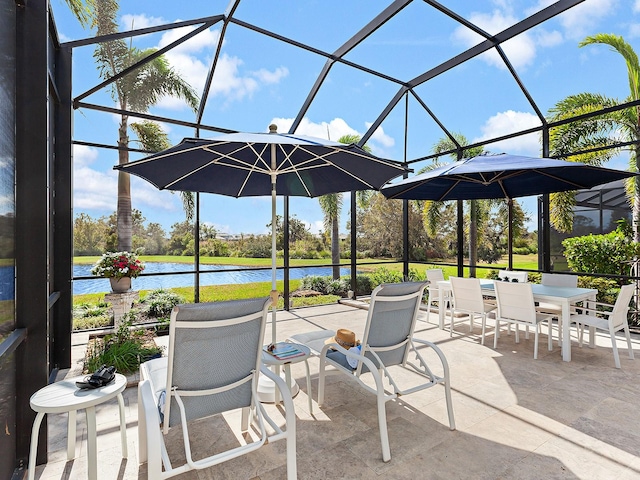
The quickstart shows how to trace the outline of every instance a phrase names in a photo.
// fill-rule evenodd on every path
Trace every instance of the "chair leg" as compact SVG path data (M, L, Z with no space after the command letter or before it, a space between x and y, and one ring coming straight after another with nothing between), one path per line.
M576 327L578 335L578 339L579 347L581 348L583 343L584 329L584 325L577 322Z
M324 401L325 379L326 374L325 369L326 365L325 358L321 356L319 363L319 372L318 395L318 406L322 408Z
M547 319L548 327L548 351L552 351L553 349L553 338L552 319L550 318Z
M143 463L147 462L147 430L146 419L142 397L140 387L138 387L138 447L139 451L138 456L139 463Z
M497 349L497 341L499 336L500 324L499 320L496 318L495 324L494 341L494 349Z
M536 324L536 328L534 338L535 343L534 348L534 359L537 359L538 357L538 345L539 335L540 327L539 329L539 324L540 323ZM527 328L528 330L528 325Z
M517 324L516 323L514 327L515 329L515 342L518 343L519 343L519 325Z
M618 349L617 348L617 343L615 334L615 330L613 329L612 325L609 325L609 330L612 346L614 358L615 365L617 369L621 368Z
M450 309L450 337L452 337L453 333L454 314L455 310L456 309Z
M383 461L388 462L391 460L390 447L389 443L387 426L386 415L385 395L383 391L378 390L377 399L377 404L379 428L380 434L382 453Z
M474 314L470 312L469 315L469 324L470 324L469 328L469 332L471 333L473 332L474 324Z
M241 410L241 431L244 432L248 431L249 425L250 407L246 407Z
M484 345L485 343L485 339L486 321L486 313L482 315L482 326L481 341L481 345Z
M628 324L625 324L624 329L627 342L629 358L634 360L634 355L631 340L629 328Z

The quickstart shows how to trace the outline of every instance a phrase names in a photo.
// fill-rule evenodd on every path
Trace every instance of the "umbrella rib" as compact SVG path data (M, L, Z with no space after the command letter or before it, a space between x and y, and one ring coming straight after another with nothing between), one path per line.
M265 143L264 147L260 153L254 148L254 144L248 144L249 148L253 151L256 156L256 160L251 167L248 172L238 192L238 197L241 196L247 183L253 172L257 172L266 174L270 174L270 170L267 165L262 156L262 155L267 147ZM257 163L260 161L268 169L266 170L257 168ZM252 165L247 162L246 163L248 165Z
M307 194L310 198L312 196L305 182L300 175L297 168L293 164L290 158L292 154L296 151L297 147L296 145L293 149L288 155L284 150L280 144L280 148L284 155L284 158L280 165L277 168L277 175L283 173L293 170ZM290 167L288 168L284 168L280 171L280 166L284 165L288 160Z
M505 198L509 199L510 197L506 190L502 180L498 180L497 182L499 185L503 193Z
M204 147L198 147L210 153L219 155L221 157L212 160L189 172L169 183L164 186L165 189L169 188L181 181L194 175L206 168L212 165L216 164L247 171L252 172L256 171L264 174L268 174L271 172L257 168L255 164L251 164L238 159L227 154L222 153L209 150L209 146ZM228 164L220 161L222 160L228 160L233 163ZM238 149L231 153L235 153L242 149ZM247 180L245 179L245 185Z
M585 189L586 187L582 184L575 183L574 181L568 180L549 173L541 170L535 169L536 172L542 175L544 175L555 180L556 180L570 184L576 187L576 189Z
M132 165L138 165L158 160L163 158L175 156L175 155L202 149L205 147L201 146L195 146L190 148L189 148L176 152L174 151L163 154L152 155L152 156L145 158L123 165L122 168L126 169L128 167Z
M444 200L449 193L462 181L460 180L456 180L444 194L440 196L439 200L437 201L444 201Z
M396 199L398 196L415 189L422 185L424 183L415 183L417 184L410 185L408 188L402 189L394 194L389 196L388 198L392 199Z

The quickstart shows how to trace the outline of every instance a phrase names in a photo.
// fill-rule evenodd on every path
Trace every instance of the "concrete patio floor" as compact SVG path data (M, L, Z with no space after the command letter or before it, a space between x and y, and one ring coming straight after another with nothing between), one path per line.
M573 328L572 362L563 362L556 341L552 353L546 349L546 328L541 336L538 361L533 359L533 336L516 344L513 335L500 335L497 351L493 349L493 327L488 328L486 346L481 346L479 324L471 334L467 323L459 323L453 336L437 327L437 314L421 312L415 336L438 344L449 360L457 431L449 431L443 390L440 386L386 403L392 459L387 463L382 462L375 399L344 374L329 377L324 408L317 407L317 359L311 358L313 417L308 411L304 363L292 365L292 372L302 389L296 398L298 479L348 478L435 479L640 479L640 360L630 360L622 336L619 341L622 369L615 369L608 337L598 335L596 348L578 347ZM146 465L138 465L137 414L137 389L132 387L124 391L129 458L121 459L118 411L116 400L97 407L98 437L98 477L102 479L146 479ZM278 312L278 339L294 334L319 329L350 328L361 337L366 317L366 310L336 304ZM181 479L286 479L284 442L274 442L253 453L212 468L175 477ZM36 479L86 479L86 430L84 415L79 414L76 445L77 459L66 461L66 415L49 415L49 463L37 467ZM196 422L192 431L192 442L201 453L209 446L220 447L238 445L238 440L222 418ZM87 335L75 334L74 339L73 368L60 374L71 377L79 373ZM175 427L167 437L170 455L184 456L180 430ZM279 423L283 418L278 407L268 404L268 411ZM640 340L634 336L634 350L640 354ZM234 427L240 424L238 418L227 418Z

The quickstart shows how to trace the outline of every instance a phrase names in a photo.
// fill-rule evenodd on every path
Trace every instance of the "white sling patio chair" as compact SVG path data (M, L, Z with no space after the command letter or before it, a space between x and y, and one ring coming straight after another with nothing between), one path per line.
M531 284L527 283L514 283L497 281L494 283L497 302L497 309L496 324L494 340L494 349L497 349L497 342L499 335L501 322L512 323L516 325L516 343L519 343L519 336L518 325L532 326L535 328L534 349L534 359L538 358L538 340L540 328L539 325L542 321L547 320L549 329L548 342L548 350L552 351L552 332L550 324L552 315L539 313L536 310Z
M138 401L140 462L148 461L148 480L164 479L192 470L207 468L256 450L267 442L284 439L287 445L287 476L289 480L296 479L296 419L291 394L283 380L261 365L261 356L267 311L271 298L243 300L181 305L174 308L171 316L168 356L143 363L140 368L141 381L139 385ZM243 443L226 451L214 453L204 458L193 459L188 425L193 420L240 409L243 413L239 430L248 431L250 415L259 438L251 443ZM258 372L274 380L284 402L286 426L285 432L269 417L257 399ZM166 448L164 436L170 428L181 424L186 463L173 467ZM275 433L268 436L264 420L270 424ZM195 450L201 452L204 448L199 444ZM245 440L250 441L249 435L244 435Z
M455 424L451 398L448 363L442 351L433 343L412 337L422 297L426 283L406 282L395 284L384 284L377 287L372 293L367 319L360 349L356 348L346 349L337 343L325 344L325 340L334 336L335 332L326 330L291 336L292 341L305 344L320 358L318 395L318 404L323 405L324 399L326 364L332 365L339 373L344 373L356 379L362 387L377 396L378 419L382 449L383 461L388 462L391 458L386 419L385 403L400 396L417 392L440 384L444 385L450 429L455 431ZM401 368L415 373L426 379L425 383L403 390L395 381L392 374L395 368ZM432 348L442 363L443 377L434 374L416 348L417 343ZM366 374L371 374L375 383L375 388L370 387L360 377ZM352 369L346 359L351 359L356 366ZM409 359L411 353L415 357L416 365ZM385 377L388 383L385 387Z
M511 282L518 283L524 283L528 282L528 272L515 271L509 270L500 270L498 273L498 279L501 281ZM529 329L528 324L525 328L525 338L528 339L529 337ZM508 334L511 335L511 325L509 322L508 327ZM520 328L516 323L516 329Z
M453 336L453 327L456 312L466 313L469 317L470 333L473 329L475 316L480 316L482 329L481 344L484 345L487 313L493 311L497 308L495 303L487 302L483 299L480 280L476 278L450 277L453 296L453 302L451 307L450 324L450 336Z
M627 317L630 302L634 293L635 285L630 284L622 286L614 305L590 301L587 308L581 308L581 313L571 315L571 321L576 323L579 331L579 345L582 346L584 327L585 325L608 332L610 336L616 369L621 367L619 355L617 347L616 332L620 330L624 330L627 343L629 358L633 359L634 357ZM590 340L593 345L593 330L590 333ZM607 310L597 310L598 306L605 308Z
M432 302L436 301L435 302L439 301L439 290L438 281L444 281L444 275L442 269L426 269L426 275L428 283L427 290L427 310L428 314L425 320L427 322L430 315Z
M515 271L507 270L500 270L498 273L498 278L502 281L507 281L517 283L524 283L528 282L528 272Z

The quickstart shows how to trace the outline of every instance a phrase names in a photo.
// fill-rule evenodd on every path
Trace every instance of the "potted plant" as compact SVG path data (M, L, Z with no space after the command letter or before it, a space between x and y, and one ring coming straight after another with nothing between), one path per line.
M145 266L138 258L137 254L132 252L109 252L102 255L101 259L94 265L91 271L91 274L110 279L112 291L116 293L122 293L131 289L131 278L136 278L144 270Z

